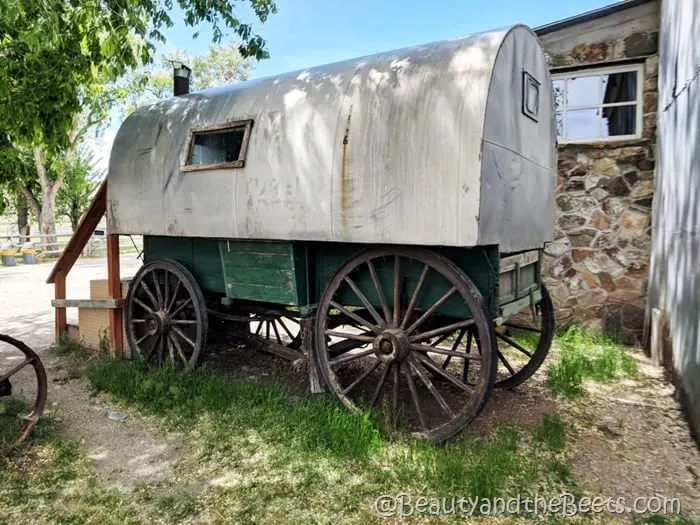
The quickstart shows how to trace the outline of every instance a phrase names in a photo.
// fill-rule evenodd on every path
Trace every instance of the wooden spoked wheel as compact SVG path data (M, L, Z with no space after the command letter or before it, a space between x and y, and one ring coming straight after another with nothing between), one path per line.
M541 288L541 299L534 306L534 310L529 307L522 312L506 320L497 331L498 355L498 366L496 387L503 388L513 388L521 384L532 376L542 365L550 349L555 329L555 319L553 305L547 288L542 283Z
M317 361L328 386L349 409L380 410L391 427L405 428L418 437L440 442L453 436L478 415L490 395L495 379L495 352L468 353L459 348L451 349L431 347L426 341L468 327L478 335L483 348L493 349L495 344L493 323L480 293L468 277L445 258L423 249L385 247L365 251L346 262L330 281L319 303L316 324L316 347ZM451 364L443 366L445 358L451 358Z
M47 395L47 379L44 367L36 353L24 343L6 335L0 334L0 343L0 437L0 444L7 439L12 443L18 444L25 440L35 427L44 409Z
M250 330L252 334L261 338L266 341L278 344L296 350L301 348L300 325L299 320L292 317L284 316L264 316L250 322Z
M204 298L199 286L190 272L182 265L174 261L163 260L150 262L142 266L131 283L127 299L125 320L127 338L132 351L151 363L160 363L169 362L177 368L193 368L206 344L208 325L208 318Z

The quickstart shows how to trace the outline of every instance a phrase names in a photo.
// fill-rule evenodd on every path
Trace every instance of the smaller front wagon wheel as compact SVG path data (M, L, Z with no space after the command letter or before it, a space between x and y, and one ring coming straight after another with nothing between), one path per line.
M179 263L168 260L160 260L147 263L141 267L131 283L127 297L125 313L126 335L132 351L150 363L159 363L170 362L175 368L193 369L206 343L208 324L207 311L202 291L189 270Z

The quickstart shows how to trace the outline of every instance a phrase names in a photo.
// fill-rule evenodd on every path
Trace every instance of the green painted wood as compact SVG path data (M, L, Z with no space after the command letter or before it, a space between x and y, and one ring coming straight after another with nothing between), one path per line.
M291 242L241 241L227 240L219 242L219 248L226 294L231 299L240 299L260 301L289 305L297 305L301 302L297 282L297 274L294 253L294 247Z

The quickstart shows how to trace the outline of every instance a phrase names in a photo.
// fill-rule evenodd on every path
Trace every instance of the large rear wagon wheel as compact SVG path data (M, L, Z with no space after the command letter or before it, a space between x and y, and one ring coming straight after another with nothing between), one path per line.
M127 338L132 351L144 358L149 363L159 363L170 362L174 367L187 369L194 368L206 343L208 328L208 319L205 301L201 289L190 272L181 264L171 260L152 261L142 266L131 283L126 303L125 321Z
M4 444L6 440L13 444L18 444L25 440L35 427L44 409L47 396L47 379L45 370L38 355L24 343L6 335L0 334L0 342L7 343L10 348L0 346L0 438L0 444Z
M344 264L330 281L318 305L316 328L316 347L317 361L327 384L344 405L352 410L377 409L383 412L389 425L407 429L418 437L440 442L452 437L466 426L481 411L492 391L496 373L495 351L467 353L457 348L453 350L432 347L426 344L430 339L463 328L472 328L479 337L483 348L493 349L495 344L493 324L480 292L464 274L444 257L422 249L386 247L371 249L354 257ZM460 317L435 315L450 300L450 311L463 312ZM452 357L452 367L442 367L445 357Z
M553 304L547 288L542 283L541 288L541 300L534 305L534 312L529 308L505 321L497 331L498 355L498 367L496 387L501 388L513 388L521 384L528 379L540 368L548 354L553 338L555 330L555 320Z

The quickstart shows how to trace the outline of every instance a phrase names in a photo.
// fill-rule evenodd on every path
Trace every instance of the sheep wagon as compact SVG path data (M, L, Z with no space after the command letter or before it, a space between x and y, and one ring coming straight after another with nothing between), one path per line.
M144 235L144 263L131 283L125 307L126 336L132 351L150 360L190 367L202 356L210 322L226 320L249 340L274 353L308 365L313 392L329 389L350 409L378 409L397 425L436 442L454 435L479 413L495 386L514 387L532 375L549 351L553 327L552 304L540 278L541 249L553 236L555 175L555 126L549 70L537 37L527 27L519 26L400 50L171 98L137 110L122 125L113 144L108 177L108 228L111 233Z

